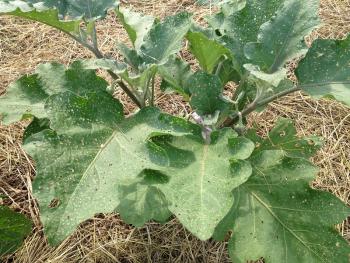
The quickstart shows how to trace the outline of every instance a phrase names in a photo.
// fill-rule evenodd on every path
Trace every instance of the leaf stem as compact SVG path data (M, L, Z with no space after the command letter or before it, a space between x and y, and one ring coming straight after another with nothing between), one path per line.
M111 77L115 80L121 88L130 98L139 108L143 108L144 107L140 101L136 96L119 77L119 76L112 71L111 70L107 70L107 71ZM89 50L99 59L105 58L104 56L98 48L97 45L97 40L93 47L81 39L72 34L68 32L64 31L67 34L76 41Z
M236 121L240 114L244 117L255 111L258 108L266 105L275 100L285 96L291 93L293 93L301 90L302 89L298 86L289 89L281 92L260 101L256 100L249 104L243 111L239 112L237 112L226 121L225 120L224 126L227 127L232 126Z
M154 102L155 90L155 73L152 78L152 83L151 98L151 106L154 106Z

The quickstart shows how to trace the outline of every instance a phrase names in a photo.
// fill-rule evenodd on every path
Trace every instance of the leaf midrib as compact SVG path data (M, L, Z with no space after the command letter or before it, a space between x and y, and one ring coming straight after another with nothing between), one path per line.
M326 263L328 262L324 261L322 257L317 254L317 252L312 249L292 230L286 225L282 222L282 221L272 210L263 200L258 197L258 195L246 188L244 189L251 195L260 203L261 203L272 216L272 217L276 219L283 228L285 231L285 229L293 236L304 246L309 250L323 262ZM287 263L287 258L286 261Z

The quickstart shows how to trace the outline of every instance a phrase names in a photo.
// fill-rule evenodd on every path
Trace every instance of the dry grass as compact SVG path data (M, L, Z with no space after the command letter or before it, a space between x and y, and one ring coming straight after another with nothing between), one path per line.
M229 262L225 243L202 242L189 234L175 219L164 225L150 223L139 229L133 228L123 223L117 215L99 215L83 224L74 234L57 248L52 248L48 246L43 236L36 203L31 194L31 182L35 174L35 170L31 161L21 148L21 137L26 123L19 123L9 126L0 126L0 192L9 197L3 203L25 214L33 220L35 228L21 249L15 254L3 259L4 262L30 263L35 262L163 262ZM350 200L350 113L349 109L336 102L323 100L316 102L301 94L295 94L272 104L265 113L252 115L251 123L258 123L262 131L267 132L279 116L289 117L295 120L298 131L301 135L317 134L327 138L327 143L313 160L321 169L314 183L315 187L330 191L349 204ZM56 60L67 64L77 58L89 57L92 55L64 35L43 25L9 17L0 17L0 94L5 91L8 84L23 74L32 72L37 65L43 62ZM311 36L310 40L320 37L327 38L340 38L350 31L350 0L323 0L321 14L326 24ZM196 13L195 19L201 23L203 16L211 11L207 8L197 8L191 0L134 1L124 1L137 10L160 17L172 14L184 9ZM111 15L107 21L98 25L102 50L112 56L119 56L113 48L115 41L125 41L126 36L119 23ZM189 107L177 96L161 95L157 100L158 105L166 111L184 116L189 114ZM350 241L349 222L345 222L338 230ZM119 94L128 112L133 111L133 106L123 95Z

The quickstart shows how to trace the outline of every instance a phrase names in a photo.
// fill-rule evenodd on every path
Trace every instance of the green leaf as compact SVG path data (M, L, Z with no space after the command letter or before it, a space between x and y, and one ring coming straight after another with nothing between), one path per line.
M142 69L140 73L134 74L136 73L130 73L130 74L126 71L122 74L120 75L122 79L126 81L129 85L131 87L139 94L147 95L147 91L150 85L151 80L154 76L156 73L158 68L157 65L147 65L147 67Z
M187 34L187 38L190 44L190 50L198 60L199 64L203 70L210 74L215 73L213 72L215 68L222 59L226 57L230 57L231 54L229 50L221 44L215 40L210 39L201 32L190 32Z
M122 43L119 43L118 42L117 47L119 51L123 56L124 58L124 60L135 72L139 73L140 69L141 70L144 63L144 62L142 58L137 52L135 49L132 49L128 47Z
M330 97L342 102L350 106L350 36L344 40L316 40L304 59L300 62L296 72L300 87L306 92L315 98Z
M17 248L21 245L26 236L31 232L32 225L30 221L23 215L19 213L14 212L7 207L3 206L0 206L0 241L1 239L0 246L0 257L6 254L15 252Z
M168 183L169 179L167 176L156 171L144 170L134 181L126 180L124 185L122 182L118 187L120 203L116 210L121 212L121 217L124 221L128 222L137 227L141 227L147 222L152 219L161 222L166 222L171 215L171 213L168 208L169 203L164 195L159 189L159 185Z
M119 2L115 0L67 0L63 1L59 0L29 0L25 1L19 0L14 1L12 0L2 0L0 3L0 10L7 13L15 10L25 12L31 11L35 9L40 12L45 11L51 9L57 9L60 20L81 20L81 19L89 21L100 19L105 17L107 10L118 6Z
M191 14L183 12L176 15L167 17L160 23L155 24L145 37L142 45L139 52L141 56L147 64L164 64L170 56L176 53L181 49L182 45L182 41L184 37L187 33L191 25Z
M121 9L117 10L117 14L123 25L128 34L129 37L136 50L139 50L141 46L143 39L147 34L151 28L155 20L154 17L138 14L140 13L133 12L129 10L124 8L119 8Z
M27 126L23 135L23 142L34 134L35 134L47 129L50 129L50 120L45 118L41 119L34 117L31 123Z
M174 134L179 135L188 133L194 127L179 119L162 114L158 110L151 108L140 111L137 115L120 122L121 115L117 101L104 99L100 91L95 91L82 98L69 92L50 97L47 103L47 108L52 127L58 131L46 130L31 136L25 142L24 148L36 160L37 170L37 175L33 185L34 194L39 202L41 211L41 218L50 243L57 244L73 232L77 225L84 220L92 217L95 213L115 211L120 204L120 198L119 185L125 185L125 181L132 183L144 169L164 169L152 162L146 142L152 136L160 134ZM105 107L99 107L101 102ZM141 188L141 192L145 190Z
M239 67L236 66L231 59L226 59L219 64L215 70L215 71L219 77L223 85L231 81L232 81L238 84L241 79L239 68Z
M187 88L191 93L191 98L190 103L194 110L200 115L206 115L215 114L215 112L223 110L226 106L226 102L221 99L223 87L220 80L218 76L199 71L189 78L187 82L188 88Z
M259 65L261 70L269 73L273 73L281 69L287 61L305 54L308 49L303 38L307 35L315 28L320 25L320 19L318 14L319 8L319 0L302 1L296 0L286 0L272 20L262 25L259 34L257 43L249 43L245 48L245 55L251 60L253 64Z
M45 92L36 74L31 76L25 76L21 78L9 87L7 92L4 96L0 97L0 112L2 117L2 121L6 124L9 124L16 121L33 116L34 115L40 118L46 117L44 109L45 100L50 96Z
M283 118L279 118L274 128L270 131L268 135L268 139L264 140L258 140L255 142L259 143L258 147L259 151L274 150L283 150L286 156L293 158L309 158L315 155L316 152L320 149L323 144L323 140L319 137L315 136L308 136L300 138L297 136L297 132L293 124L293 120Z
M319 139L315 137L300 138L296 137L296 131L290 120L281 118L265 140L256 135L255 131L251 131L246 135L257 145L249 160L253 167L253 174L246 183L237 188L234 193L235 203L227 216L220 223L216 230L214 237L218 239L223 239L230 228L234 233L229 243L229 250L232 261L245 263L263 258L265 262L316 262L347 262L350 249L347 243L337 232L334 225L340 222L349 215L350 209L337 198L329 193L317 191L310 188L309 184L318 171L306 158L311 157L320 146Z
M349 215L350 209L337 198L329 193L317 191L310 188L309 181L313 179L317 171L308 161L300 158L293 159L284 156L283 151L274 150L270 151L263 151L258 155L254 156L252 163L254 167L254 173L250 180L236 191L239 196L239 206L235 213L233 230L234 234L229 244L230 255L233 261L245 263L250 260L257 260L264 257L265 262L308 262L344 262L348 262L349 251L349 245L337 232L334 225L340 222Z
M208 22L221 38L222 43L227 45L227 47L232 51L234 59L239 59L238 63L242 65L246 63L246 60L244 56L244 46L250 42L256 42L260 26L272 18L279 7L285 0L273 0L269 1L253 0L247 0L244 6L244 2L237 5L238 9L233 9L233 13L229 9L223 8L220 13L208 18ZM226 44L230 42L230 46Z
M167 89L173 90L177 92L187 98L190 92L184 88L186 88L186 84L188 80L193 74L191 70L190 65L179 58L175 56L171 56L165 64L158 67L158 71L159 75L163 78L163 82L161 87L164 91Z
M79 25L80 21L60 21L59 16L63 18L59 13L59 10L55 9L50 9L49 10L50 6L45 6L44 1L39 1L44 3L43 5L39 4L33 6L32 3L34 1L30 1L14 0L16 1L8 0L0 0L0 14L6 14L25 18L43 23L58 29L64 32L69 33L74 33L74 34L79 32Z
M103 60L98 64L96 59L89 62L85 61L76 61L66 70L63 65L56 63L49 63L40 65L36 70L34 75L25 76L21 78L9 87L7 92L4 96L0 97L0 113L3 117L3 123L8 124L26 118L30 118L34 116L38 118L46 118L45 104L49 96L63 92L69 91L84 96L88 91L99 89L105 91L108 85L106 81L96 75L95 70L87 70L85 67L95 68L102 65Z
M247 180L251 174L251 168L250 163L239 158L249 157L254 148L242 149L242 147L248 140L238 142L237 134L230 129L226 129L212 134L212 139L210 144L206 144L203 139L191 136L183 137L176 137L169 143L164 143L158 147L165 151L164 155L182 160L194 159L187 165L181 165L178 169L171 168L165 173L170 175L169 183L160 185L159 187L170 202L169 210L178 217L181 223L190 231L195 235L202 240L208 239L212 236L217 225L225 216L232 206L234 201L232 191ZM235 140L241 147L231 147L229 140Z

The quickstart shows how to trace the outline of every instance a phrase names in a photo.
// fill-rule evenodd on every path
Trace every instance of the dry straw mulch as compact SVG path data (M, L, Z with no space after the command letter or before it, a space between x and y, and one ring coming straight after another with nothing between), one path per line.
M57 248L49 247L43 235L37 205L31 193L31 183L35 174L35 165L21 148L21 137L27 123L19 123L9 126L0 126L0 192L8 197L2 202L12 208L25 214L32 219L35 227L32 233L26 240L23 247L15 254L3 259L3 262L31 263L36 262L128 262L132 263L141 262L197 262L220 263L229 262L225 243L218 243L213 241L201 242L184 229L175 219L164 225L149 223L145 227L137 229L123 223L117 215L97 215L92 219L83 223L77 231ZM300 135L316 134L326 138L326 144L312 161L320 167L320 172L313 183L314 187L332 192L350 205L350 109L336 102L327 100L313 101L301 93L297 93L272 104L265 113L252 115L251 123L259 126L263 133L269 130L279 116L293 118ZM0 17L0 94L5 92L7 85L23 74L32 72L38 64L55 60L67 64L78 58L92 57L90 53L61 33L44 25L10 17ZM320 14L326 24L310 36L309 41L318 38L343 38L350 30L350 0L323 0ZM195 18L199 23L203 23L203 16L214 11L209 8L195 6L192 0L132 1L123 1L124 6L131 6L135 10L161 17L185 10L195 13ZM98 30L102 51L117 58L118 54L114 47L116 41L126 41L126 35L113 15L109 15L108 20L98 24ZM187 117L190 111L187 105L178 96L160 95L157 100L158 105L165 111ZM350 240L350 219L339 226L339 230L344 237ZM132 112L134 107L123 94L116 94L124 103L127 113Z

